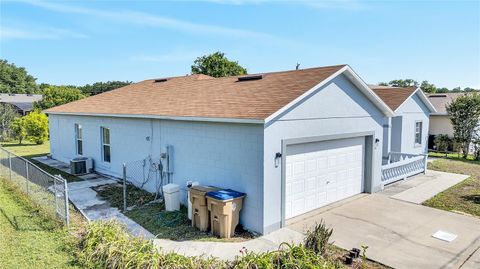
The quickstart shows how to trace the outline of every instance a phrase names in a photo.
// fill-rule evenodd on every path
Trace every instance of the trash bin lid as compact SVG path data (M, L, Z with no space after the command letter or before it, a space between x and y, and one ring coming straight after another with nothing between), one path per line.
M206 196L208 196L218 200L228 200L237 198L245 196L245 193L238 192L230 189L223 189L225 190L212 191L207 193Z
M180 186L179 185L170 183L170 184L165 185L163 186L163 190L165 193L169 193L178 192L180 190Z
M198 186L193 186L189 189L195 190L201 192L203 192L207 193L208 192L212 192L218 190L218 188L208 186L196 185Z

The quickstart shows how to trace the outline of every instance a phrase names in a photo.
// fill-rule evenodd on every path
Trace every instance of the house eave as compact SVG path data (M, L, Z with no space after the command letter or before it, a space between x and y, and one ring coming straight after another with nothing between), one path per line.
M406 103L408 99L409 99L416 94L418 94L423 103L426 105L430 112L430 115L433 115L438 112L437 111L436 109L425 94L421 89L422 88L418 88L407 98L406 98L404 102L400 105L399 105L395 111L396 112Z
M122 118L150 119L172 120L177 121L188 121L209 122L232 123L257 124L264 124L264 120L258 119L229 118L203 117L179 116L155 115L149 115L141 114L137 115L133 114L114 114L92 113L83 113L61 112L55 112L47 111L44 113L51 115L57 115L80 116L107 117Z

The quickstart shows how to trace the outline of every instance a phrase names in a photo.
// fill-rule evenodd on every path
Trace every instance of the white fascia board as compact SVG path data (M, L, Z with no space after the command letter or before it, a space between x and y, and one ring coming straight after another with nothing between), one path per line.
M230 118L225 118L203 117L186 117L172 116L150 115L145 115L123 114L112 114L90 113L80 113L58 112L46 112L46 114L55 115L81 116L105 117L124 118L150 119L174 120L179 121L188 121L211 122L234 123L261 124L264 124L264 121L259 119L252 119Z
M398 111L403 104L407 102L407 100L411 98L416 94L418 94L423 103L425 104L430 111L430 114L434 114L437 112L435 108L423 91L422 92L421 88L417 88L409 97L405 99L403 103L399 106L397 108L394 112Z
M429 109L431 113L437 113L437 111L436 109L430 101L424 92L419 88L416 91L417 95L418 93L421 99Z
M368 86L348 65L345 66L304 93L265 119L265 123L269 122L311 94L312 92L325 85L339 75L344 73L351 82L356 86L366 95L368 99L376 105L386 116L391 117L395 115L395 114Z
M269 122L299 102L305 98L318 88L321 87L346 70L347 66L345 66L336 72L307 91L280 109L266 118L265 121L267 123Z
M354 85L358 87L370 101L374 103L384 114L385 116L389 117L393 117L395 116L395 112L376 94L350 67L351 66L345 66L348 68L345 70L346 75L351 81Z

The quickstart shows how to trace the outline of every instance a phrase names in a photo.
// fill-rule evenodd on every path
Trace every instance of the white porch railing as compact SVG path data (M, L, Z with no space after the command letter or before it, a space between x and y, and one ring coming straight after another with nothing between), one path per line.
M425 173L427 166L427 155L419 155L402 153L392 152L389 155L389 163L382 166L382 184L384 185L421 173Z

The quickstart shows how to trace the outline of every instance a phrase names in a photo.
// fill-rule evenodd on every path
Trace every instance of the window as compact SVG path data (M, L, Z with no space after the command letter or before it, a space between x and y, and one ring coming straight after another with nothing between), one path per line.
M78 124L75 124L75 137L76 151L77 155L83 155L83 148L82 131L82 126Z
M101 126L101 130L102 150L102 160L105 162L110 163L111 161L111 157L110 138L110 131L108 128L102 127Z
M420 120L419 122L415 122L415 145L417 145L417 146L422 144L422 123Z

